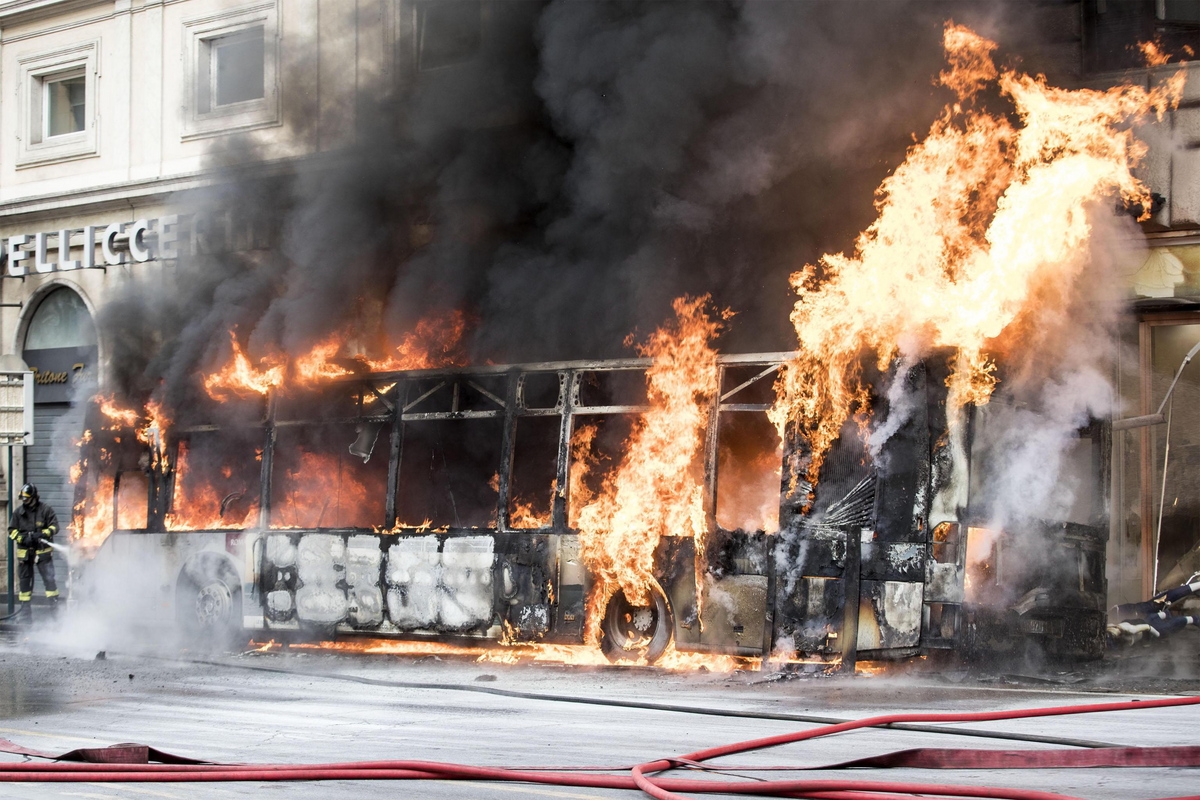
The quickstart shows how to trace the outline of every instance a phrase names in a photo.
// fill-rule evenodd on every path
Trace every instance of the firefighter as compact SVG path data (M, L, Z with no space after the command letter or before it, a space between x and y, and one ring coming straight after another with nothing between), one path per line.
M18 494L21 502L12 512L10 520L10 538L15 542L19 581L20 619L31 620L31 603L34 579L33 572L35 563L41 574L52 613L57 605L59 594L55 577L50 542L59 529L55 511L47 504L40 502L37 487L26 483Z

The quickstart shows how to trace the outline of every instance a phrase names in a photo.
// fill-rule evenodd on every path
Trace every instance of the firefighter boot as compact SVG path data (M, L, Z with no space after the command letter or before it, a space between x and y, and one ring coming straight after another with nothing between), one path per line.
M60 610L60 598L55 594L54 596L47 596L46 616L48 621L52 624L58 621Z
M21 600L18 605L14 621L18 626L27 628L32 626L32 602L29 600Z

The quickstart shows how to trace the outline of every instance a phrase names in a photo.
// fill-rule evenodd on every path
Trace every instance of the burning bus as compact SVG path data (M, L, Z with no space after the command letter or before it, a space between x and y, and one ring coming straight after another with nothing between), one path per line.
M947 415L946 364L933 359L893 369L890 379L920 401L879 447L851 421L826 456L820 482L806 480L812 449L792 428L781 437L770 416L790 353L719 355L707 343L715 327L695 301L679 301L679 318L634 359L369 371L363 363L325 362L345 374L325 382L250 389L266 368L235 379L244 392L208 407L214 419L169 421L151 412L130 416L102 402L84 448L78 514L84 543L97 543L87 573L137 564L137 618L192 633L334 641L442 642L507 653L570 646L620 662L704 663L704 658L739 657L749 663L804 662L852 667L857 658L899 658L950 648L970 654L1021 653L1029 640L1051 656L1095 657L1103 644L1105 521L1097 516L1046 523L1036 530L988 531L979 504L973 505L973 433L987 421L977 410ZM1103 426L1079 431L1080 464L1099 492ZM1026 558L1037 542L1036 567Z
M188 364L202 371L207 402L128 409L110 399L99 402L78 467L76 540L94 551L89 573L135 564L143 596L135 613L201 631L253 630L256 637L441 642L535 656L574 647L572 658L687 665L730 659L827 664L954 650L969 656L1097 657L1103 645L1108 502L1110 379L1120 307L1111 290L1116 258L1092 244L1098 224L1123 234L1153 206L1149 190L1132 172L1145 151L1131 126L1179 105L1183 72L1151 85L1068 91L994 62L995 43L950 22L943 33L948 65L938 80L957 97L876 191L877 216L848 253L828 254L791 275L795 352L720 355L712 343L729 316L708 312L704 299L676 299L674 320L646 339L637 359L470 366L452 353L463 319L424 320L389 355L370 348L380 334L362 313L303 354L263 338L252 358L233 330L226 364ZM1146 60L1163 65L1166 56L1147 45Z

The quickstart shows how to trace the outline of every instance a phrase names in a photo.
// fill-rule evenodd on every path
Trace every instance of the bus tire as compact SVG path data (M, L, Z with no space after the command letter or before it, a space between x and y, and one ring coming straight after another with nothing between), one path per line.
M236 641L242 629L242 608L241 585L234 570L223 558L208 558L190 562L181 573L176 587L176 616L182 632L192 640L189 644L213 647L226 647Z
M669 602L661 587L655 582L650 588L650 604L640 607L629 602L623 590L618 589L608 600L602 621L600 645L602 651L610 661L633 660L653 664L665 653L673 638L673 617Z

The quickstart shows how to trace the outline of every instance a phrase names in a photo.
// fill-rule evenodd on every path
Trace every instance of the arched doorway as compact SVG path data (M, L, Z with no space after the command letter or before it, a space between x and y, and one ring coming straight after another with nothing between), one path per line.
M74 404L83 382L91 382L97 367L97 334L92 317L80 294L65 286L56 286L36 300L25 329L22 357L35 374L34 409L34 444L25 448L25 480L37 486L42 498L54 508L64 529L72 517L73 489L69 477L70 468L76 458L74 440L81 435L83 403Z

